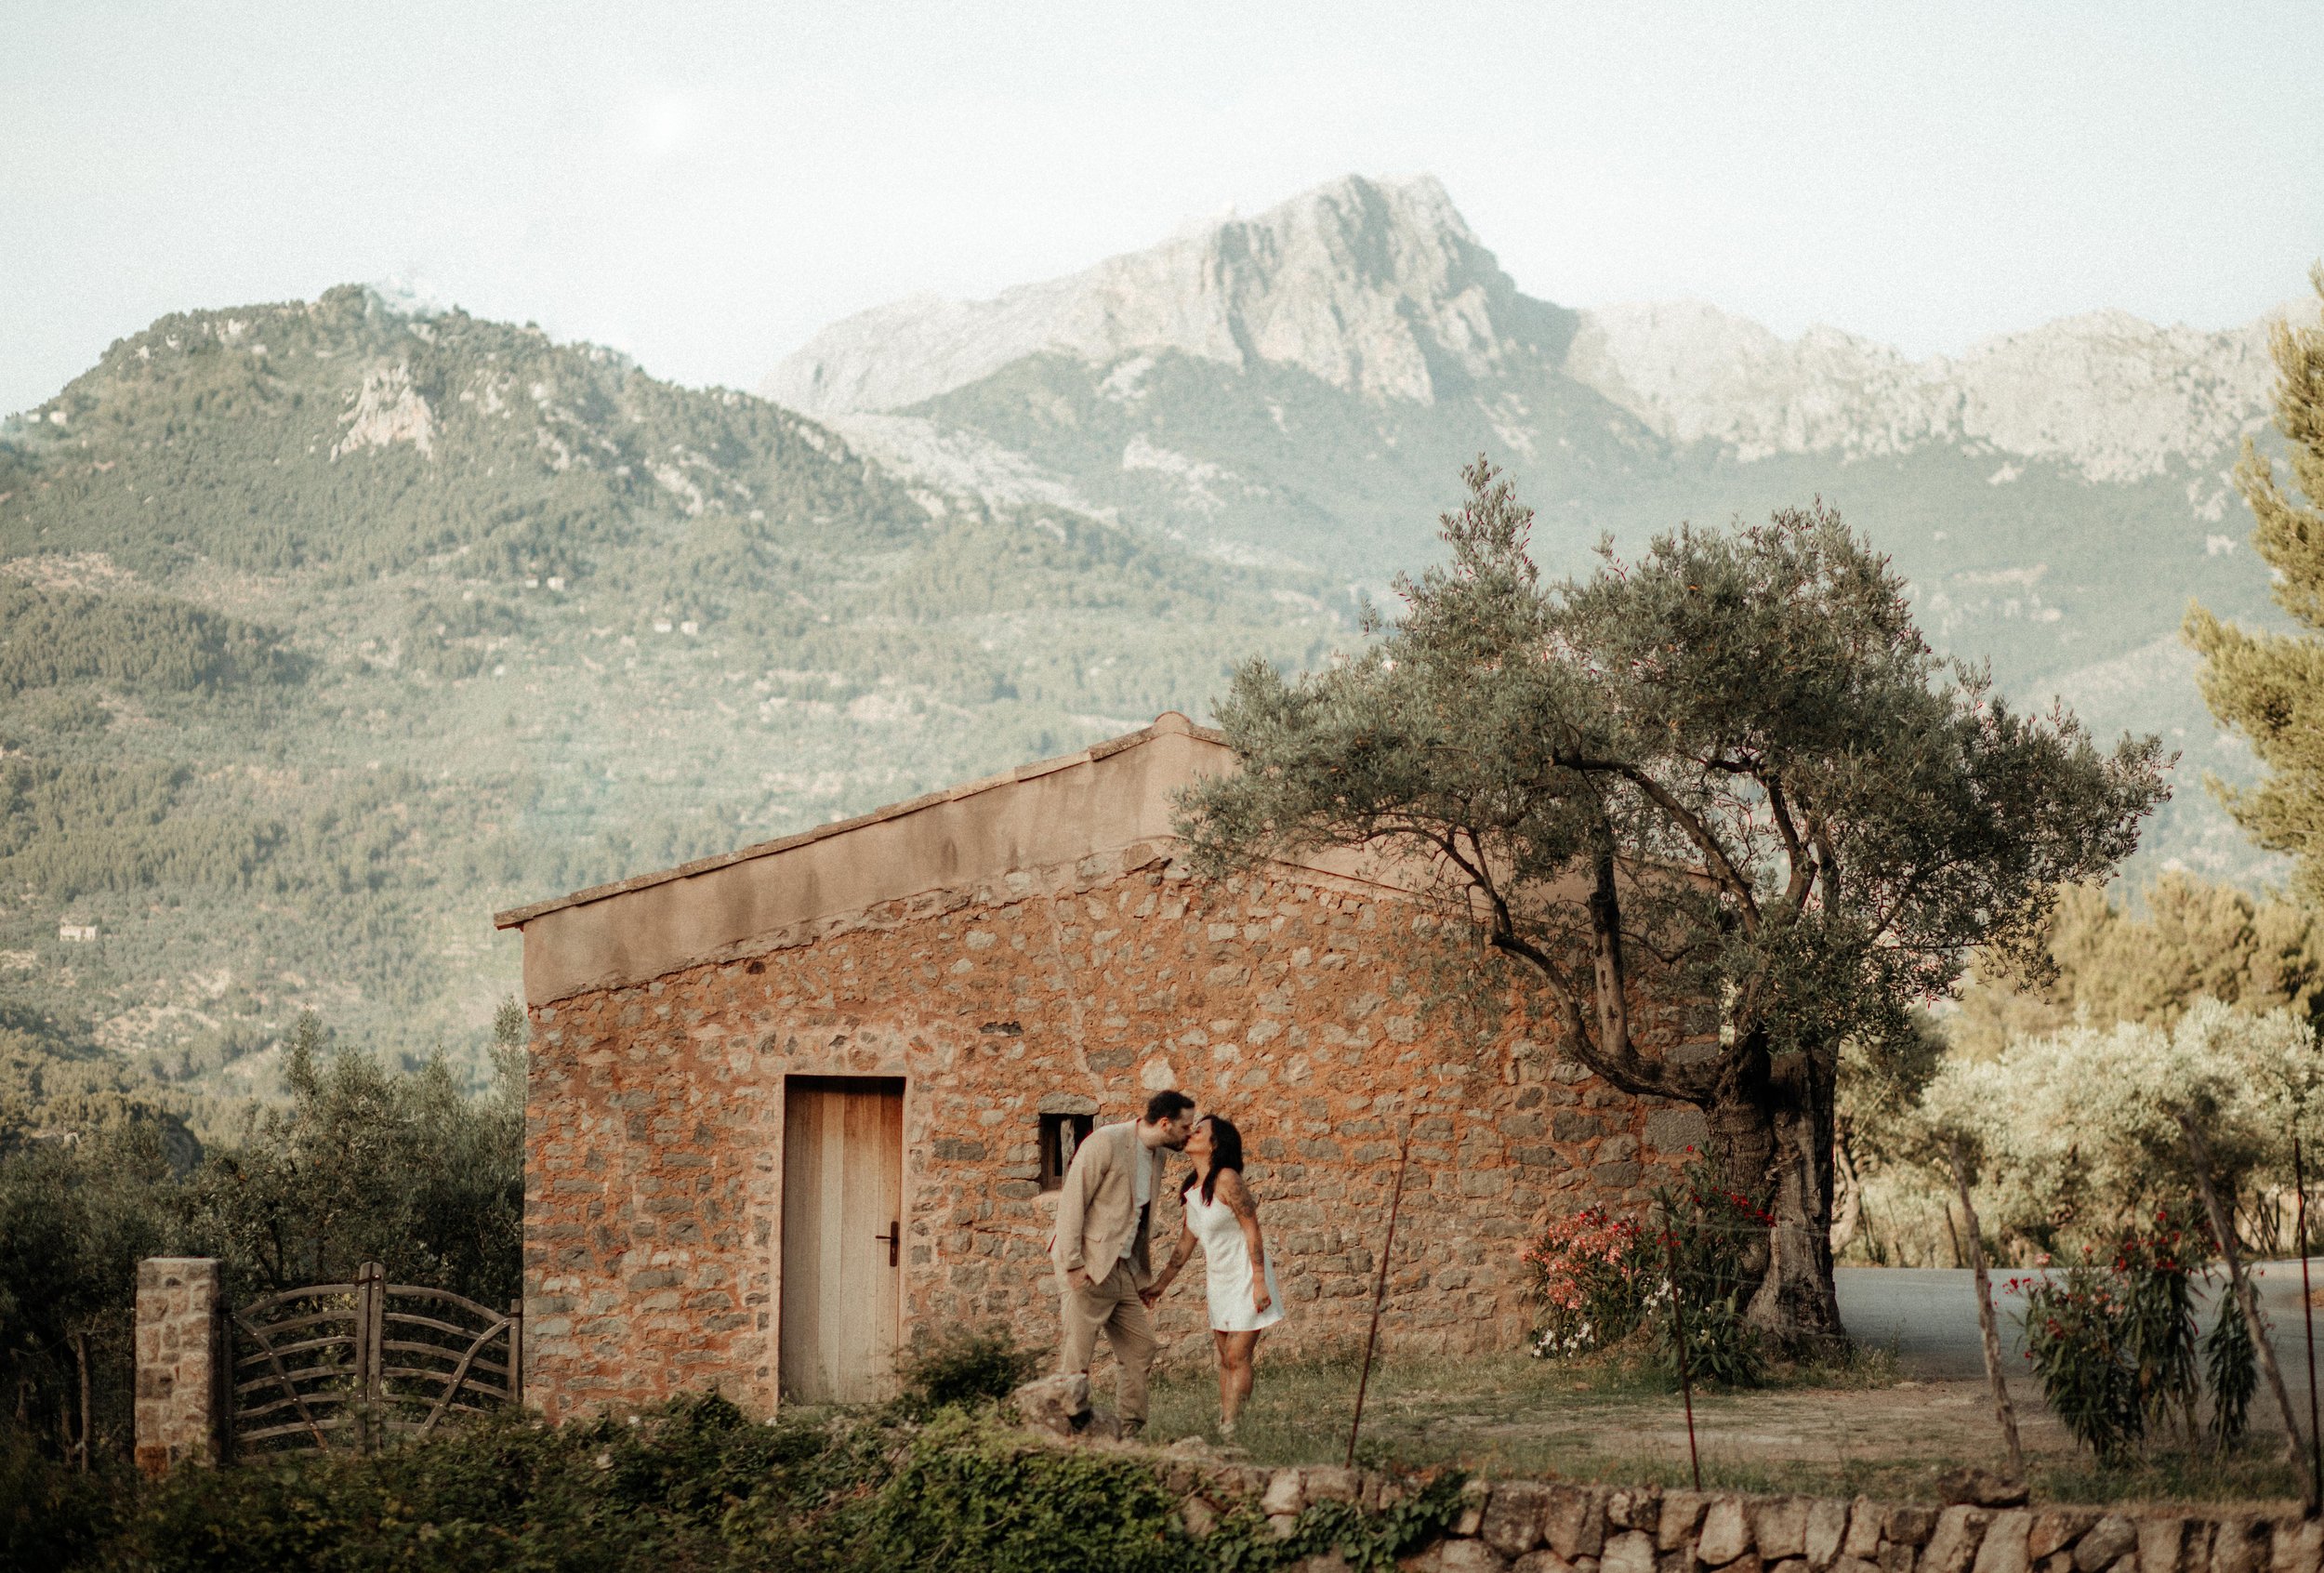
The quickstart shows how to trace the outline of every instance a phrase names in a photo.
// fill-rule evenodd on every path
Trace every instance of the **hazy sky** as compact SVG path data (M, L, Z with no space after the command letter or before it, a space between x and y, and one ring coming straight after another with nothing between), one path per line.
M2098 305L2211 327L2245 320L2296 295L2324 243L2324 3L2185 5L1497 5L850 4L255 6L0 0L0 411L33 404L88 364L108 341L173 310L314 296L336 282L409 278L436 298L622 347L660 376L749 387L822 323L909 292L981 295L1152 243L1194 216L1259 208L1341 173L1435 173L1523 289L1565 304L1697 296L1789 333L1824 321L1930 353Z

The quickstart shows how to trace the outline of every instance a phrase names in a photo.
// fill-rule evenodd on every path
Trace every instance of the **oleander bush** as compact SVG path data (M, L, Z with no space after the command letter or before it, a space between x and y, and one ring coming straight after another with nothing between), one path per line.
M1637 1330L1656 1286L1665 1281L1658 1242L1638 1220L1616 1217L1604 1206L1593 1205L1552 1221L1523 1255L1540 1315L1532 1352L1543 1357L1570 1357L1621 1344Z
M2257 1380L2253 1333L2224 1276L2207 1290L2198 1282L2212 1244L2206 1236L2176 1227L2167 1212L2157 1212L2152 1228L2124 1233L2109 1258L2089 1249L2054 1276L2010 1279L2004 1289L2024 1297L2022 1317L2027 1356L2051 1407L2076 1439L2106 1465L2119 1464L2176 1432L2179 1441L2191 1449L2205 1436L2223 1448L2243 1436ZM2199 1315L2206 1293L2212 1298L2212 1327L2202 1332Z
M1753 1385L1764 1375L1765 1355L1761 1338L1743 1318L1752 1281L1746 1265L1751 1241L1764 1237L1773 1217L1749 1196L1720 1184L1706 1157L1691 1157L1677 1185L1657 1188L1642 1218L1621 1218L1595 1205L1551 1223L1523 1254L1541 1318L1531 1347L1538 1357L1569 1358L1604 1352L1630 1351L1675 1377L1683 1328L1687 1374L1694 1380L1729 1386Z

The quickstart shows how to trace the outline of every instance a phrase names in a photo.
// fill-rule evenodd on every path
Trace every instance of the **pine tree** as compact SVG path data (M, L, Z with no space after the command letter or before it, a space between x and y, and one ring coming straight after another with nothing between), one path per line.
M2278 323L2270 344L2280 375L2276 394L2276 425L2289 444L2290 485L2280 482L2275 463L2247 439L2236 482L2256 519L2253 546L2274 574L2273 594L2302 631L2287 635L2251 631L2221 622L2199 603L2189 608L2184 633L2205 660L2199 682L2207 703L2222 723L2247 737L2268 773L2257 786L2242 790L2213 784L2232 813L2262 846L2293 855L2298 892L2312 902L2324 903L2324 325L2297 328ZM2324 297L2324 263L2310 274L2319 296Z

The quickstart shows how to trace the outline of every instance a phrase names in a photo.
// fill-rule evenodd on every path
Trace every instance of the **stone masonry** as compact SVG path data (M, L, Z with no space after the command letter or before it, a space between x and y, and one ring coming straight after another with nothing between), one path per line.
M217 1463L222 1454L226 1372L223 1337L221 1263L210 1258L150 1258L139 1263L135 1316L135 1461L140 1471L158 1475L183 1462Z
M1189 878L1175 840L1157 836L1048 866L1001 866L726 946L710 959L530 1003L535 1033L528 1097L527 1395L553 1417L712 1387L759 1411L774 1406L785 1077L854 1074L905 1078L904 1331L1006 1321L1037 1345L1055 1339L1055 1288L1048 1258L1056 1198L1037 1186L1037 1130L1043 1112L1129 1118L1153 1089L1177 1086L1239 1124L1289 1317L1271 1341L1288 1349L1351 1343L1362 1336L1400 1140L1411 1147L1383 1337L1390 1349L1461 1351L1513 1345L1531 1326L1519 1252L1539 1221L1595 1200L1634 1206L1702 1130L1693 1110L1652 1108L1615 1092L1556 1056L1553 1033L1514 1009L1437 1003L1421 907L1379 883L1304 866L1215 882ZM1165 1342L1207 1356L1198 1259L1157 1318ZM1680 1034L1676 1012L1640 1002L1668 1041ZM561 958L537 965L528 931L527 989ZM655 943L619 931L624 956Z
M1447 1535L1399 1561L1407 1573L2317 1573L2324 1565L2324 1523L2254 1509L2173 1510L1902 1504L1799 1496L1752 1496L1527 1481L1470 1482L1461 1514ZM1188 1530L1199 1538L1237 1506L1261 1512L1287 1538L1306 1508L1336 1499L1376 1510L1409 1487L1395 1478L1339 1468L1277 1469L1184 1461L1169 1465ZM1308 1573L1343 1573L1345 1563L1330 1555L1301 1564Z

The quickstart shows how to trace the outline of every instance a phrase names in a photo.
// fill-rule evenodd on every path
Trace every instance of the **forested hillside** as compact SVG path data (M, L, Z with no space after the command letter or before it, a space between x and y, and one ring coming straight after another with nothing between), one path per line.
M1307 663L1347 634L1311 577L1231 566L1074 511L911 491L829 431L754 396L664 384L605 350L461 314L404 316L353 286L316 301L175 315L112 346L99 364L0 433L0 994L60 1064L123 1063L204 1094L271 1084L270 1046L298 1010L311 1007L351 1038L414 1058L440 1042L473 1065L496 1001L516 988L516 946L489 929L495 908L770 837L1142 724L1166 707L1199 711L1239 655Z

